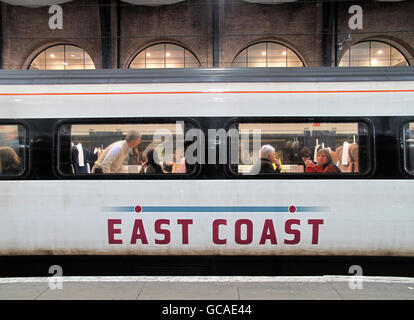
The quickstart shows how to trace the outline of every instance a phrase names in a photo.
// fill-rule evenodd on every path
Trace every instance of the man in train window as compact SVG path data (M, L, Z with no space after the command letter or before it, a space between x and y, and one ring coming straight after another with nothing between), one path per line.
M123 163L128 156L128 152L130 148L134 148L140 144L141 140L141 136L139 132L132 130L126 135L125 140L118 141L113 143L106 148L95 163L92 169L92 173L96 174L100 174L119 173L121 169Z
M281 163L276 158L276 152L275 148L270 145L263 145L259 151L259 158L252 167L249 174L275 173L281 173Z

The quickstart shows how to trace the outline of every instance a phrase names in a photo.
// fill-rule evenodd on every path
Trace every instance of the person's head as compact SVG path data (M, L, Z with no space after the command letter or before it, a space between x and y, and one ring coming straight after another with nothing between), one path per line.
M129 148L134 148L139 145L141 141L141 137L140 133L134 130L130 131L129 131L125 139L127 143Z
M304 147L300 152L300 156L303 162L306 162L306 160L310 160L311 155L311 151L308 147Z
M20 169L20 160L16 152L10 147L6 146L2 146L1 148L0 146L0 173L17 173Z
M317 153L317 163L322 166L324 166L331 163L332 161L332 159L330 151L328 148L326 148L319 150Z
M263 159L267 159L270 161L274 161L276 157L276 152L275 148L270 145L265 145L263 146L262 146L259 152L260 154L260 158Z

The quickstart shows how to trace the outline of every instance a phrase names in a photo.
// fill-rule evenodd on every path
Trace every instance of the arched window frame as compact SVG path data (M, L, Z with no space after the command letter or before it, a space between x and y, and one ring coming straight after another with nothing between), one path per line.
M359 44L364 43L369 43L369 59L370 65L367 67L375 67L371 65L372 56L371 52L372 48L372 44L373 42L380 43L390 46L390 50L391 52L392 48L399 52L405 60L408 66L410 66L410 60L404 52L397 46L384 40L378 39L369 39L365 40L359 41L353 44L346 50L345 50L338 63L338 67L351 67L351 61L352 47ZM349 53L348 56L348 66L340 66L343 60L347 53ZM390 63L391 61L391 53L390 55Z
M82 69L67 69L70 70L85 70L86 62L86 54L88 55L93 64L93 69L96 69L96 65L91 56L85 49L78 45L70 43L65 43L61 42L63 43L54 43L47 46L43 47L37 51L29 61L31 61L29 63L25 64L27 70L31 70L30 69L33 63L38 57L40 55L44 52L45 52L49 49L59 46L64 46L64 62L66 58L65 56L66 52L66 46L70 46L78 48L82 50L83 52L83 64L84 68ZM64 69L62 70L66 70L66 65L64 65ZM51 70L46 68L42 70ZM46 60L46 56L45 54L45 58Z
M256 45L265 43L266 45L266 68L273 68L267 66L268 62L268 53L267 55L268 49L268 44L271 43L279 45L284 47L292 51L300 61L302 65L301 67L305 67L306 66L303 59L302 58L298 53L297 51L293 49L289 46L281 42L269 40L265 41L259 41L251 44L245 47L238 52L235 56L231 64L233 68L234 63L237 58L242 52L246 50L246 68L249 68L248 63L248 53L247 49L251 47ZM287 65L288 60L288 56L286 53L286 63L285 67L289 67Z
M131 68L131 66L134 62L137 57L143 52L152 47L158 45L164 45L164 53L166 52L166 46L169 45L173 45L179 47L183 49L184 64L184 68L186 68L185 63L186 51L192 55L197 62L198 63L198 67L196 68L200 68L201 66L200 60L198 58L193 52L184 46L180 44L169 41L160 41L162 42L158 42L150 44L146 46L140 50L134 55L130 61L127 66L127 69L150 69L152 68L147 68L146 64L148 63L146 61L147 57L145 53L144 56L145 61L144 59L145 68ZM160 69L165 69L166 67L166 55L164 54L164 66Z

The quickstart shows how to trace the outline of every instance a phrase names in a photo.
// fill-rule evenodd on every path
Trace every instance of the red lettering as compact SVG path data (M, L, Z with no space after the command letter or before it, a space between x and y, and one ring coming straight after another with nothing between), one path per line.
M240 219L236 221L235 226L235 242L239 244L249 244L252 242L253 236L253 224L251 220L247 219ZM242 225L246 225L246 239L242 239L241 236L241 227Z
M115 239L114 236L116 234L121 234L121 229L115 229L114 226L116 224L121 224L123 220L119 219L108 219L108 243L111 244L122 244L122 240L120 239Z
M170 231L167 229L163 229L162 230L161 225L165 224L170 225L170 220L166 219L160 219L155 221L155 232L158 234L162 234L164 235L164 239L162 240L155 239L155 243L158 244L166 244L170 243L170 239L171 239L170 235Z
M264 243L269 239L271 244L277 244L276 234L275 231L273 221L270 219L266 219L264 225L261 237L259 244L266 244Z
M324 220L322 219L310 219L309 221L308 219L308 224L312 224L312 244L318 244L319 229L319 225L324 223Z
M213 243L216 244L226 244L228 240L224 239L220 239L219 236L219 225L227 225L227 221L224 219L217 219L213 221Z
M136 244L137 240L140 239L143 245L144 244L148 244L147 238L145 232L143 224L141 219L136 219L134 223L131 239L131 244Z
M182 244L188 244L189 242L189 224L193 224L193 220L191 219L178 219L177 222L177 224L181 224L182 226Z
M300 220L298 219L287 219L285 223L285 233L294 235L293 239L291 240L286 239L284 240L284 244L296 244L300 242L300 230L294 229L291 228L292 225L300 225Z

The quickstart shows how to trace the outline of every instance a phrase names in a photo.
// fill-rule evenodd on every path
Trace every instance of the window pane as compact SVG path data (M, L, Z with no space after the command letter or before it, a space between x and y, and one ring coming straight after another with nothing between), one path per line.
M176 123L112 124L82 124L64 125L59 129L60 147L60 156L59 167L62 172L72 174L158 174L187 173L187 165L185 161L183 126L181 122ZM127 137L132 133L136 134L131 140Z
M405 164L406 169L409 173L414 174L414 122L410 122L410 123L406 125L404 129L405 147L405 158L406 166Z
M64 70L64 52L65 50L64 45L59 45L46 49L46 69L49 70Z
M30 66L29 69L34 70L45 70L46 66L46 54L44 51L38 55L33 61Z
M287 50L287 67L302 67L303 65L300 59L299 58L292 50L288 49Z
M351 53L351 66L360 67L365 67L370 66L370 43L368 42L364 42L355 45L351 47L350 51Z
M68 46L65 46L65 68L66 70L75 69L84 69L84 50L80 48L73 46Z
M348 67L350 66L349 61L349 51L351 50L347 50L343 56L339 64L340 67Z
M266 48L266 43L260 43L247 48L248 63L248 67L266 67L266 53L267 55Z
M184 68L184 51L185 49L179 46L171 44L166 44L166 50L165 54L166 60L166 68Z
M187 50L185 50L185 68L198 68L200 67L200 63L198 61L194 56L192 53Z
M139 68L145 68L146 52L146 50L143 50L136 56L130 65L130 68L134 68L132 69Z
M268 61L267 66L270 67L286 67L287 65L287 48L284 46L274 43L268 43L268 52L267 50Z
M23 127L19 125L0 125L0 176L15 176L23 172L24 168L24 157L25 135L26 137L25 131Z
M232 67L239 68L247 67L247 49L245 49L237 56L232 64Z
M391 47L391 66L408 66L408 63L404 56L396 49L393 47Z
M316 173L354 174L367 171L369 167L368 156L368 126L363 123L335 123L241 123L236 126L239 132L238 159L239 164L233 168L234 172L243 174L288 173L295 173L299 174ZM252 132L260 130L260 134L255 136Z
M388 66L390 66L390 45L384 43L378 42L373 42L375 41L371 42L371 65L372 67L377 66L383 67Z
M165 66L165 51L164 49L165 45L163 44L159 44L150 47L145 50L146 52L146 68L164 68Z
M91 58L88 53L87 54L84 50L85 64L85 69L95 69L95 66Z

